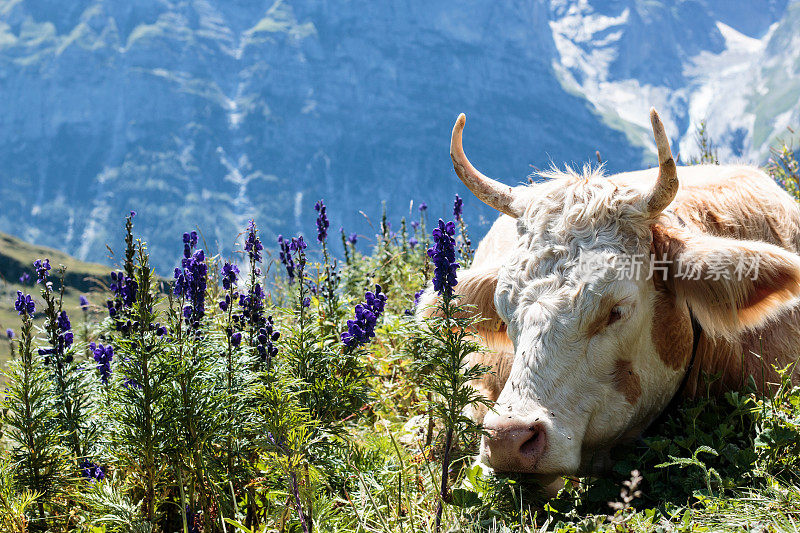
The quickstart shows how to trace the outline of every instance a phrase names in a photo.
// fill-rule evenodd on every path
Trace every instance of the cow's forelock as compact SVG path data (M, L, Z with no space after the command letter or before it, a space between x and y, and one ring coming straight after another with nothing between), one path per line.
M549 287L559 287L568 281L582 260L582 255L591 252L622 255L647 254L650 243L650 223L639 191L619 187L605 178L600 170L585 170L582 175L570 170L542 174L548 181L529 187L528 193L531 199L524 214L517 222L518 237L516 249L500 272L498 290L500 302L509 319L513 319L513 309L521 305L537 301L539 295Z

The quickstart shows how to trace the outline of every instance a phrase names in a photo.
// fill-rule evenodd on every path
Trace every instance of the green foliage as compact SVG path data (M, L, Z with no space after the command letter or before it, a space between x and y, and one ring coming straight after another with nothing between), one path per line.
M15 478L11 462L4 457L0 457L0 528L6 533L27 533L29 525L29 510L37 499L43 495L26 489L19 490Z
M47 520L62 505L62 497L69 487L67 459L67 450L60 446L64 436L58 416L57 406L48 373L41 358L34 355L32 317L27 313L22 314L23 323L18 344L19 359L11 362L3 376L8 385L2 405L4 434L8 440L8 455L3 457L0 490L3 494L4 516L13 523L19 522L19 511L27 508L37 499L36 511L25 518L25 522L32 521L43 526ZM14 464L13 472L9 472L9 464ZM12 527L19 529L20 523Z
M719 164L718 151L710 137L707 130L707 126L705 120L701 120L696 129L695 135L695 139L699 152L699 156L688 158L688 165L707 164Z
M55 418L60 430L67 441L76 466L81 459L86 457L93 430L88 421L88 400L83 392L86 377L75 361L75 348L68 345L64 347L63 333L59 320L63 312L64 277L65 267L59 267L60 294L56 296L52 282L48 280L42 282L41 296L45 304L45 322L41 332L48 352L43 360L52 384L52 391L55 402Z
M428 339L428 349L422 352L419 363L424 370L420 372L422 389L429 392L427 409L434 420L438 420L443 428L444 437L440 493L440 500L437 504L435 531L439 531L444 502L450 500L448 486L453 450L460 442L465 448L475 444L477 436L482 435L482 428L466 415L466 411L489 403L469 382L480 379L491 368L478 364L470 364L470 355L481 347L469 339L471 320L462 318L464 311L456 305L456 299L445 293L437 307L443 318L433 318L426 322L421 333L422 337Z
M102 394L106 407L108 447L104 456L119 468L120 477L124 479L128 490L137 501L141 500L143 516L150 525L155 521L158 509L163 500L163 486L168 467L168 447L175 444L172 415L176 412L167 404L171 375L165 354L166 344L148 326L157 320L158 313L152 286L154 277L144 245L140 242L134 274L138 286L136 299L129 314L136 325L128 332L114 336L117 362L110 385Z
M800 201L800 162L798 162L793 143L779 139L779 144L770 148L770 158L768 162L767 169L771 176L787 190L796 200ZM789 132L793 134L793 130L789 129Z

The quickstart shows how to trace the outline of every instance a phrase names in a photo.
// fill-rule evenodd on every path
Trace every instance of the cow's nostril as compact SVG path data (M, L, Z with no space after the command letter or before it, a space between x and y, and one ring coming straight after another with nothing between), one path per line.
M531 433L529 438L522 443L519 449L520 456L537 460L543 451L546 443L546 434L544 430L541 426L535 425L528 428Z

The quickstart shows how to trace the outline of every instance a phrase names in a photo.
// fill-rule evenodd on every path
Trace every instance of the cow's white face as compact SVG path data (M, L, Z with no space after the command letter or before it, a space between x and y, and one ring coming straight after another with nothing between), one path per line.
M485 439L481 450L485 462L497 469L561 474L589 470L601 459L602 451L621 438L637 430L668 402L683 374L660 360L652 335L655 288L647 278L648 261L641 272L620 273L626 257L649 257L650 235L648 218L636 209L637 200L603 178L573 180L565 186L564 179L535 187L537 199L518 223L519 241L511 260L500 270L495 301L498 313L508 326L508 334L516 350L511 373L493 410L483 422L493 437Z

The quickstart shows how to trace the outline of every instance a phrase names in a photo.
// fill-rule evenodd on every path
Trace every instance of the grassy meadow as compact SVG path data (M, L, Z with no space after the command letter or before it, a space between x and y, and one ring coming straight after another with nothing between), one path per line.
M482 401L466 384L487 370L464 365L463 356L477 349L466 333L470 326L446 288L453 282L448 253L463 267L469 266L474 248L459 212L453 225L427 220L424 204L408 220L379 222L376 244L367 248L358 235L331 233L323 202L317 203L317 228L308 228L308 238L280 237L274 259L264 255L277 236L260 234L255 223L244 229L234 258L206 255L193 232L175 235L175 256L181 264L167 281L154 276L145 244L136 238L136 215L120 216L126 227L126 243L112 243L120 267L113 271L3 237L0 253L2 327L14 329L14 343L1 339L6 392L1 407L0 532L250 532L587 531L794 531L800 530L800 389L789 381L790 367L771 398L758 395L753 382L742 390L684 403L638 440L615 450L615 468L604 477L562 479L563 487L554 498L545 498L534 476L493 475L472 464L481 430L461 413ZM442 317L420 325L414 318L415 296L433 277L443 286ZM767 170L797 197L799 172L791 148L777 148ZM704 162L716 159L708 139L701 139ZM88 296L88 311L82 310L80 295ZM63 293L59 265L66 265ZM24 272L33 278L20 284Z

